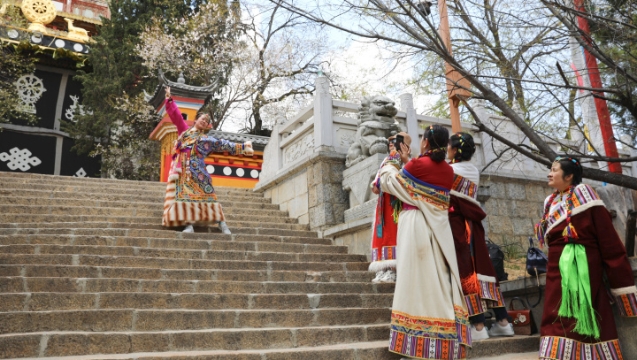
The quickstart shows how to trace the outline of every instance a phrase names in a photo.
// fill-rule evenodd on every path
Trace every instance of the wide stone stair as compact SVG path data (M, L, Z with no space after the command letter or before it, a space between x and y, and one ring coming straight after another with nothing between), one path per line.
M160 183L77 178L0 172L0 358L155 359L239 359L243 360L324 359L399 359L387 351L388 328L393 292L392 284L372 284L365 256L349 254L346 247L335 245L291 219L259 194L244 189L216 188L233 235L222 235L217 228L198 228L194 235L163 229L160 223L165 184ZM473 358L495 354L536 351L537 337L516 338L497 339L477 344L471 352Z

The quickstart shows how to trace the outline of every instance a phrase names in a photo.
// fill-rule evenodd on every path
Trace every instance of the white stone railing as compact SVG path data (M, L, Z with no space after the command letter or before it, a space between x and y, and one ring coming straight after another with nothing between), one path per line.
M305 161L314 153L327 149L345 155L349 147L353 143L357 127L359 104L346 102L332 99L329 92L329 81L322 76L316 79L316 93L313 102L285 124L275 126L264 159L264 169L260 183L264 185ZM476 127L467 123L462 123L463 130L473 134L477 149L473 162L481 170L487 166L483 173L491 175L502 175L535 179L544 178L546 171L545 167L511 150L505 145L482 133L476 134ZM447 127L451 132L451 124L450 120L416 114L413 104L412 94L402 94L400 98L399 111L395 120L416 140L423 131L423 127L432 124L438 124ZM527 144L532 149L532 145L520 130L506 117L495 116L489 113L479 100L473 103L476 111L483 121L513 142ZM546 141L558 152L562 152L561 147L565 143L572 147L583 146L582 138L573 140L561 140L562 144L550 140ZM625 174L637 176L637 167L629 163L623 164ZM621 157L637 156L637 152L619 148ZM419 146L418 141L413 141L412 154L417 155ZM605 164L591 163L587 166L596 167L605 166Z

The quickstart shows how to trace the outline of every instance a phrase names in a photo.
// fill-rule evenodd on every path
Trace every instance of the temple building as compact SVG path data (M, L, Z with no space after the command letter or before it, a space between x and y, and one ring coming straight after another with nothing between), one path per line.
M100 158L79 155L70 150L75 141L60 129L63 122L73 122L76 115L90 112L81 105L82 85L74 79L78 63L82 62L90 50L90 37L96 33L102 18L110 18L107 0L35 0L3 1L0 10L0 40L5 44L14 44L27 48L38 57L35 72L21 77L16 83L22 110L36 115L40 119L34 125L11 120L11 124L0 123L0 171L26 172L84 177L89 176L99 176ZM18 8L30 24L25 28L16 26L7 17L10 7Z
M168 80L160 71L159 76L159 83L154 94L148 96L147 100L156 110L162 119L150 135L150 139L161 142L161 156L159 169L160 181L166 182L171 163L174 146L177 136L177 130L170 120L165 110L164 100L165 96L164 87L168 85L171 89L171 94L187 123L192 126L198 111L210 101L217 90L216 84L200 87L185 84L185 80L181 77L175 82ZM263 160L263 151L269 140L267 137L210 130L208 134L213 137L236 142L252 141L254 152L252 158L241 155L234 156L227 153L211 153L205 160L207 170L212 175L214 186L221 186L241 188L254 188L260 177Z

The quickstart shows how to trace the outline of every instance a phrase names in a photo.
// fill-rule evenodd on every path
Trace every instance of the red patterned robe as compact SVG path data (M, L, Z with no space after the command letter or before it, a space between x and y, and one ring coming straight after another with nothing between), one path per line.
M374 273L391 269L395 270L396 266L396 243L398 224L398 217L400 209L400 201L395 197L388 193L380 191L375 211L373 224L371 244L372 259L369 267L369 271ZM400 167L400 158L398 153L393 152L381 163L381 168L388 163L393 163ZM379 182L379 171L372 186L375 186L380 189Z
M451 197L449 218L453 236L463 292L470 317L486 312L488 308L505 307L494 267L491 262L485 240L485 232L481 221L487 216L477 200L477 193L479 181L479 171L473 164L465 162L451 164L454 171L454 182L450 193Z
M573 332L575 322L573 318L559 317L558 312L562 299L561 276L559 266L559 260L566 244L562 232L566 225L565 216L566 210L565 199L568 192L557 196L550 207L547 225L544 231L538 229L538 238L549 246L548 256L549 260L546 281L545 302L541 328L540 360L609 360L624 359L619 344L617 331L612 309L611 300L616 302L622 316L637 317L637 292L632 271L625 248L613 227L610 214L594 189L587 185L581 184L575 188L572 215L572 223L578 235L575 243L584 245L588 262L592 302L598 321L600 332L599 339ZM610 289L610 294L603 283L606 275Z
M162 225L168 227L182 226L192 224L214 224L225 219L221 205L217 200L210 175L206 170L204 160L207 155L212 152L227 152L231 154L243 152L243 144L237 144L224 140L211 137L193 127L189 129L173 99L166 99L166 109L171 121L177 128L179 136L175 147L175 151L167 184L162 221Z

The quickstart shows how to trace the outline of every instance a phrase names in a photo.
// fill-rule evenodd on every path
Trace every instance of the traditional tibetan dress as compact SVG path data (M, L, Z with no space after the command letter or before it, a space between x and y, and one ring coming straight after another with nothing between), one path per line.
M545 304L541 327L540 359L597 360L610 360L623 359L611 304L613 300L618 304L620 315L632 317L637 316L637 292L632 271L625 248L613 227L610 214L594 189L587 185L581 184L569 190L549 196L545 202L545 217L536 227L536 234L540 242L549 246ZM610 295L604 284L604 273L610 287Z
M451 197L449 215L449 219L453 235L462 288L470 317L484 313L489 308L504 308L505 306L494 268L490 259L485 240L485 232L481 221L487 216L477 200L477 193L479 182L479 171L473 164L466 162L451 163L454 173L454 181L450 193Z
M375 211L371 240L372 260L369 267L369 271L374 273L391 269L396 270L396 242L398 223L398 217L400 210L400 202L395 196L381 191L379 194ZM380 168L391 162L400 168L400 158L398 152L392 152L382 163ZM373 186L380 188L380 170L374 181Z
M210 152L227 152L231 154L243 152L243 145L211 137L193 127L189 128L182 116L177 106L172 99L166 99L166 110L172 122L177 127L179 136L174 149L173 159L167 183L162 220L162 225L168 227L182 226L192 224L200 224L205 225L212 224L225 220L221 205L218 201L213 187L211 178L205 167L204 159Z
M395 164L389 163L382 168L380 174L380 184L382 191L393 195L402 202L402 211L398 219L397 244L397 278L392 308L389 350L407 357L423 359L464 359L471 343L467 310L462 294L454 245L448 217L449 193L453 180L453 169L445 162L436 163L426 155L410 161L401 171Z

